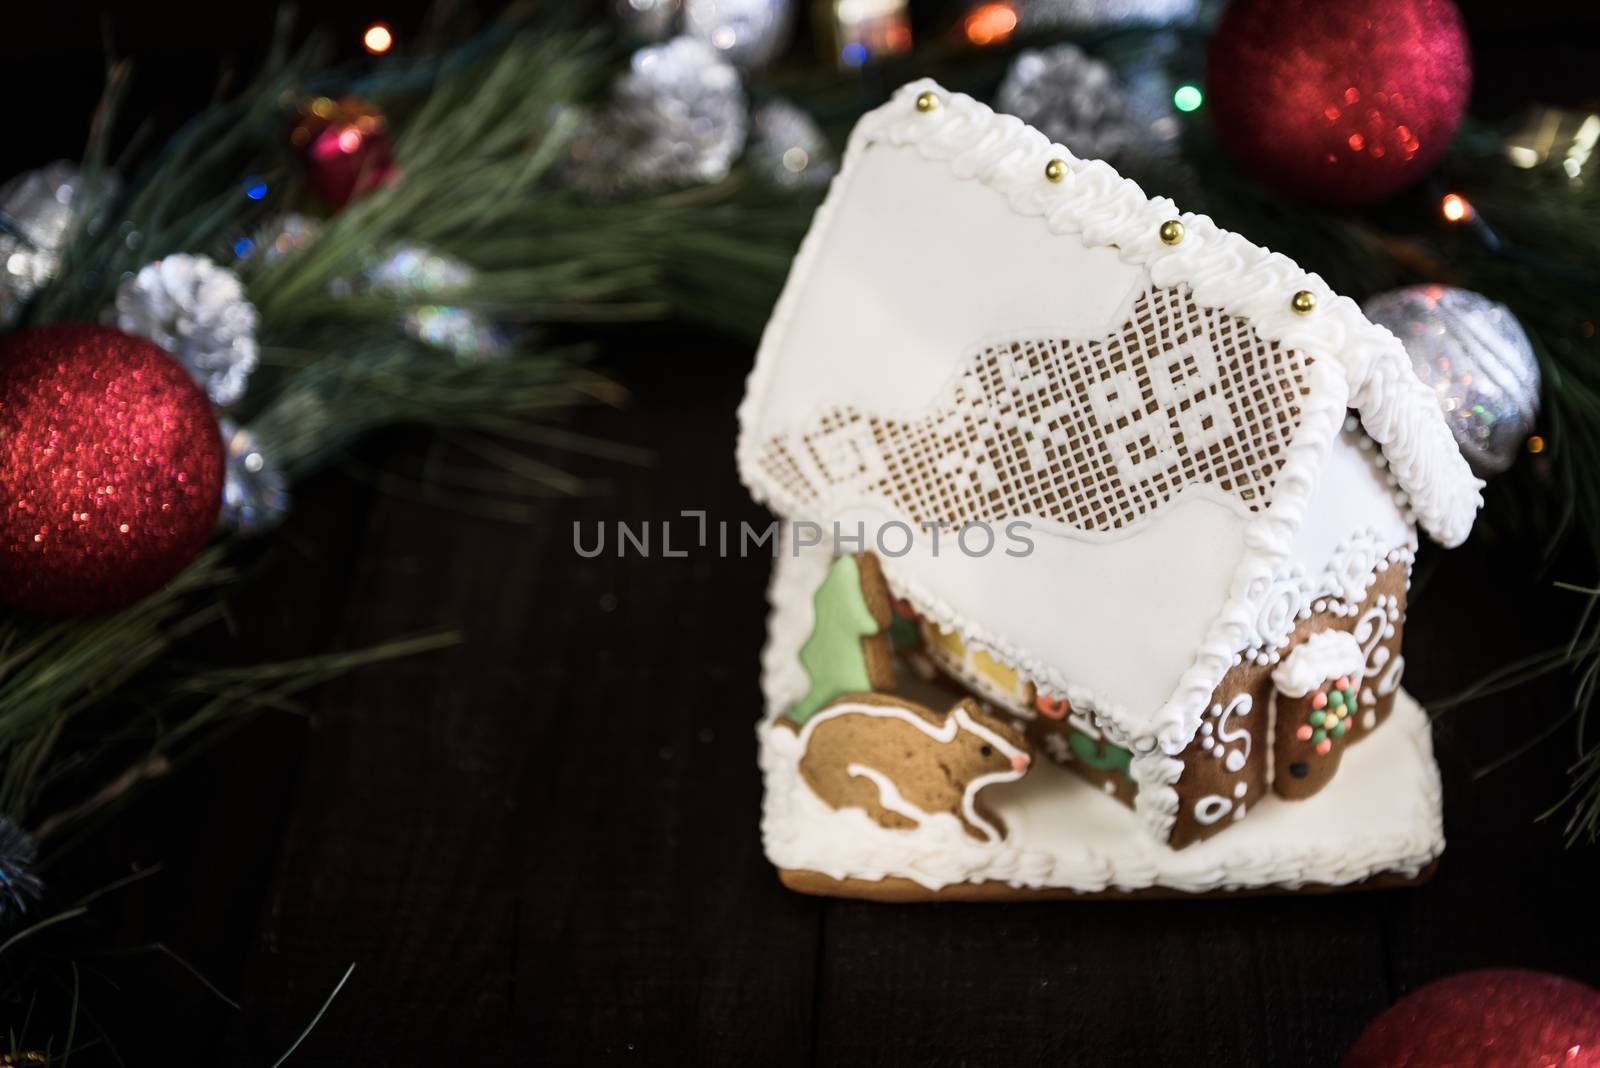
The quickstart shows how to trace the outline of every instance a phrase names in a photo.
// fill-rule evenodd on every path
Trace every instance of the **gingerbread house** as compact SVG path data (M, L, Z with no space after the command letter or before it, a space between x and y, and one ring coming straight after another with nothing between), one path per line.
M811 833L823 816L803 795L793 739L763 735L769 853L784 870L822 873L839 887L992 885L1073 891L1359 882L1383 871L1415 877L1440 851L1437 780L1423 717L1400 689L1406 590L1419 527L1446 547L1466 539L1482 490L1459 453L1431 392L1417 380L1399 341L1298 265L1142 191L1103 162L1079 159L1016 119L921 80L860 121L764 335L740 413L739 472L753 495L782 517L824 534L787 547L776 572L766 678L770 717L781 717L813 685L798 650L821 623L815 590L839 553L870 553L896 609L893 682L879 670L869 687L926 707L963 698L1022 734L1042 761L1005 790L1038 842L976 843L991 854L925 878L935 818L891 841L883 820L850 818L856 843L835 845L847 828ZM1362 860L1294 853L1294 826L1322 818L1317 806L1349 776L1382 817L1346 847ZM1100 848L1138 834L1122 874L1066 863L1063 851ZM1406 721L1380 744L1398 701ZM1072 798L1052 817L1050 792Z

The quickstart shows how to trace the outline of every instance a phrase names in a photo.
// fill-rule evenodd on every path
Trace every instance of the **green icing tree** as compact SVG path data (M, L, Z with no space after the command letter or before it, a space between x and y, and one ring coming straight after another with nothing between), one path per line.
M789 719L802 724L814 713L830 701L843 694L872 691L873 687L864 641L879 634L882 629L863 592L859 563L855 557L846 555L835 560L814 596L814 626L798 655L811 683L808 693L788 712Z

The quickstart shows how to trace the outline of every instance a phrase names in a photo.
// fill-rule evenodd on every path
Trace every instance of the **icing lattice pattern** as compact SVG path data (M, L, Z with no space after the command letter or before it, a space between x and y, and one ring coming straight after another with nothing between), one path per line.
M1094 341L1024 340L989 346L972 358L937 410L909 421L885 418L850 407L830 407L810 430L772 437L761 450L760 463L797 501L815 505L843 492L881 495L914 522L964 523L1022 517L1049 519L1085 532L1109 532L1131 527L1152 514L1186 486L1206 484L1228 495L1250 512L1265 509L1307 396L1309 357L1258 337L1242 319L1200 307L1181 289L1154 289L1141 294L1127 323L1109 338Z

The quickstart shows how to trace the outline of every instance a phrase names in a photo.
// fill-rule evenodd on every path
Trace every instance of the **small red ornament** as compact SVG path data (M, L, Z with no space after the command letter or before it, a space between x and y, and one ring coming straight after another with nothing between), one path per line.
M153 343L101 326L70 324L28 329L0 339L0 597L1 602L44 615L78 615L107 611L133 603L168 582L203 548L215 528L224 476L224 449L209 401L183 368Z
M291 131L290 140L300 157L310 184L333 210L341 209L357 196L389 182L396 176L392 145L384 116L377 108L356 98L333 99L322 97L312 101Z
M1439 161L1464 112L1471 84L1470 53L1460 14L1449 0L1235 0L1226 9L1207 47L1206 98L1222 146L1241 167L1263 182L1302 200L1337 205L1362 205L1381 201L1425 177Z
M1600 991L1561 976L1522 970L1482 970L1442 979L1409 994L1373 1021L1341 1063L1341 1068L1536 1068L1594 1068L1600 1064Z

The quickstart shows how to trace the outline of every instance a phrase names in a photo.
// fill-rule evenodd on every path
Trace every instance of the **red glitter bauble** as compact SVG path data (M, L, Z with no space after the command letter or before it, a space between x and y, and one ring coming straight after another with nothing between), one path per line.
M318 98L310 104L291 131L290 140L300 156L309 183L333 210L341 209L359 195L392 181L397 175L392 144L384 115L375 107L355 98L336 100Z
M0 488L0 602L45 615L78 615L108 611L131 603L161 587L193 559L214 532L224 477L224 449L210 403L185 370L156 345L105 327L71 324L33 328L0 339Z
M1205 99L1223 148L1249 174L1301 200L1336 205L1359 205L1380 202L1425 177L1440 159L1464 112L1471 84L1471 57L1460 15L1450 0L1233 0L1222 17L1208 46Z
M1554 975L1522 970L1486 970L1466 973L1432 983L1407 996L1373 1021L1341 1063L1341 1068L1532 1068L1593 1068L1600 1065L1600 991L1573 980Z

